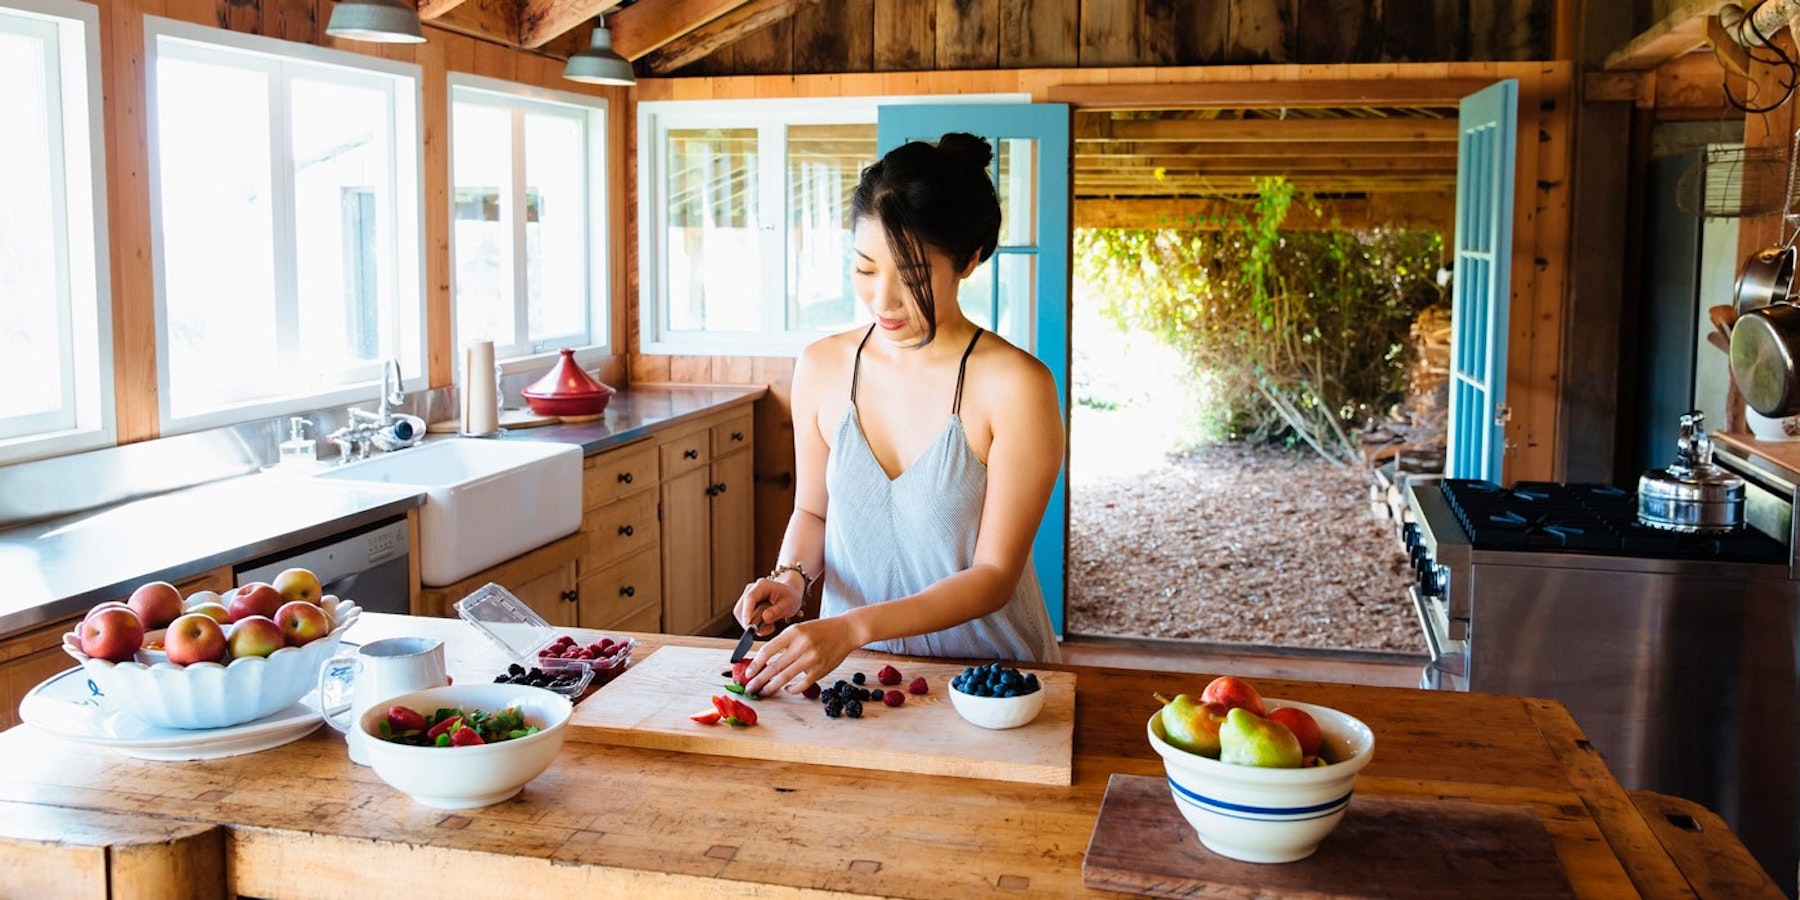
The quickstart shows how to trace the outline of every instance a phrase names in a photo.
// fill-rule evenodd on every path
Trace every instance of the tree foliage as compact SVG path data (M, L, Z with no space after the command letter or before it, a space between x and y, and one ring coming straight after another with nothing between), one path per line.
M1434 277L1442 251L1441 234L1406 230L1282 230L1282 223L1295 203L1310 203L1283 179L1265 179L1258 200L1243 214L1215 229L1086 229L1076 233L1077 266L1102 297L1107 315L1122 326L1150 332L1180 351L1194 374L1210 387L1200 417L1218 437L1305 444L1335 463L1353 455L1355 427L1403 390L1409 356L1409 327L1419 312L1442 298Z

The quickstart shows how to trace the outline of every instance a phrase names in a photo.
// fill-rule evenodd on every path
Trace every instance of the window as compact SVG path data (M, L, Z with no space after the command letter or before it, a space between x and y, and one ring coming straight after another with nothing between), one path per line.
M605 100L460 75L452 76L452 125L454 305L457 340L493 339L499 359L519 359L570 347L609 348L610 314L606 235Z
M113 442L110 310L102 165L97 11L93 5L62 0L0 0L0 111L0 248L0 386L0 464L103 446Z
M878 104L993 101L995 97L959 97L855 98L797 101L648 102L639 104L640 279L644 300L640 307L640 334L645 352L681 354L793 355L817 337L869 321L849 286L852 249L851 195L864 168L876 161ZM984 312L989 288L969 286L980 294Z
M374 397L383 360L397 358L408 378L423 372L421 197L417 66L149 18L152 165L157 285L158 353L163 431L171 433Z

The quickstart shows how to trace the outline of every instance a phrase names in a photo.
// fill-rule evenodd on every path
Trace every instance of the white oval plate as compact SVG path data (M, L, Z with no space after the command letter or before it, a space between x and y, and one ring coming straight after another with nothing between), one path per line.
M46 680L31 690L20 703L22 721L55 735L86 744L107 747L132 758L169 761L223 758L269 749L303 738L322 725L322 717L306 698L262 719L225 728L188 730L153 727L123 712L106 709L98 689L81 666L76 666Z

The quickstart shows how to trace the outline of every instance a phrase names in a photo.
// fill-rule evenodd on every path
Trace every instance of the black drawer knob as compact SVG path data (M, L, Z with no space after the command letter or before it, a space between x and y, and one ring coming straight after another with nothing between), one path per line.
M683 451L683 456L687 459L697 459L698 455L698 451L697 448L691 448Z
M623 536L629 537L634 534L634 529L632 525L619 526L618 533Z
M618 475L618 482L626 484L630 484L633 482L634 478L633 474L629 472L623 472Z
M743 431L731 432L730 439L735 442L741 442L744 438Z
M562 599L569 602L577 602L579 595L578 590L574 589L570 589L561 592L559 596Z
M634 586L628 585L620 588L619 594L626 597L635 597L635 590Z
M719 483L714 486L716 494L721 494L726 491L727 487L726 483Z

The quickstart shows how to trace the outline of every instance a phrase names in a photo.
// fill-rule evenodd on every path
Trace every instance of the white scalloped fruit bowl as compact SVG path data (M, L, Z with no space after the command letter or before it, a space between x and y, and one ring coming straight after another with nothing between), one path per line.
M181 729L222 728L257 720L286 708L315 688L323 664L336 654L342 636L358 619L362 609L351 601L341 601L329 611L334 622L330 634L299 647L283 647L267 657L238 657L225 664L210 662L181 666L164 661L116 663L89 657L82 652L74 631L63 634L63 649L83 667L102 692L104 704L154 726ZM152 658L140 651L140 660Z

